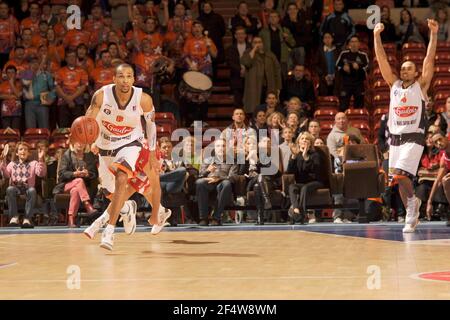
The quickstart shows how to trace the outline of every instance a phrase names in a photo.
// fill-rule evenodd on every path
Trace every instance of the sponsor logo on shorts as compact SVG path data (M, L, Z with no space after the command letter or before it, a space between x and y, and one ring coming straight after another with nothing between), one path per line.
M134 128L126 126L119 126L111 123L105 120L102 120L102 125L110 132L115 135L122 136L126 135L133 131Z
M404 118L409 117L415 114L419 108L420 107L414 106L402 106L398 107L395 107L394 110L397 116Z

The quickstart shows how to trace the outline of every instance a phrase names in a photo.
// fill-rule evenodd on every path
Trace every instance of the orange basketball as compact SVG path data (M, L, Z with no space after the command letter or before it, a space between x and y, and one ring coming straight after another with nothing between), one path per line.
M81 116L74 120L71 127L71 140L74 142L78 142L84 144L91 144L95 142L99 134L99 127L96 120L85 116Z

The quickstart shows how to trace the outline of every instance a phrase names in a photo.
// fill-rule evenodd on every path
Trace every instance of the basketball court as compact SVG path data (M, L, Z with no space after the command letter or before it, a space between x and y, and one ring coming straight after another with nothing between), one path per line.
M5 228L0 230L0 299L163 299L167 300L188 299L393 299L450 299L450 230L443 222L421 223L415 234L402 234L402 224L393 223L337 225L328 223L307 226L268 225L264 226L240 225L201 228L193 225L166 229L157 236L151 236L149 228L141 227L132 237L118 231L113 252L99 248L99 238L90 241L81 233L83 229L43 228L28 230Z

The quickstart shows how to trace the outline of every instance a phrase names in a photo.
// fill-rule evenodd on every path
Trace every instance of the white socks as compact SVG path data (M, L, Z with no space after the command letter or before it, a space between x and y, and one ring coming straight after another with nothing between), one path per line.
M105 229L105 232L114 233L115 226L110 224L108 224Z
M108 212L107 211L106 209L105 211L99 218L98 217L96 221L99 221L101 224L101 226L105 225L109 220L110 216Z

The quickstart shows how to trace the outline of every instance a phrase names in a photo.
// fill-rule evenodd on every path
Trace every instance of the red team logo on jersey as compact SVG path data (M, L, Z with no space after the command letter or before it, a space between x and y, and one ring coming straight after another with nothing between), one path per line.
M107 121L103 120L102 121L102 125L110 132L115 135L122 136L123 136L133 131L133 128L132 127L124 126L118 126L111 123Z
M409 117L413 115L417 112L418 108L417 106L403 106L399 107L393 108L397 116L404 118L405 118Z
M116 117L116 121L118 122L122 122L124 120L123 116L120 116L120 115Z

